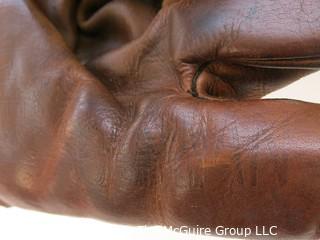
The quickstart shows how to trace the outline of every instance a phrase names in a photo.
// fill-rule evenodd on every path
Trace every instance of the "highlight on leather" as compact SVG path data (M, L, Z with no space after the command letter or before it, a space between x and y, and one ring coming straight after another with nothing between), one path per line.
M273 229L268 238L315 239L320 237L320 107L316 104L284 99L262 100L263 96L289 84L320 68L320 2L316 0L259 0L181 0L177 1L137 0L0 0L0 204L6 206L14 206L53 213L94 218L129 225L158 225L172 227L209 228L213 235L218 227L251 229L251 238L264 237L253 229Z

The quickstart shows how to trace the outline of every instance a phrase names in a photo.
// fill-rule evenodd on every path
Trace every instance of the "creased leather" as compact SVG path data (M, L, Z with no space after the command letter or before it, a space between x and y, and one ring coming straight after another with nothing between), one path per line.
M135 225L198 226L214 228L219 225L230 227L278 226L278 237L296 238L319 238L320 210L320 110L319 105L291 100L260 100L262 96L294 81L320 67L320 2L316 0L295 1L241 0L164 1L160 10L160 1L120 0L116 1L88 0L0 0L0 198L4 205L20 207L61 214L98 218L118 223ZM192 95L192 83L196 92L196 97Z

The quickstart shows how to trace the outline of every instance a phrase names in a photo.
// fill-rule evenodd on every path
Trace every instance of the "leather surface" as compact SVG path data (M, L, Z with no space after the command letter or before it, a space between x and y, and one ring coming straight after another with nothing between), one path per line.
M0 0L0 198L3 205L16 206L54 213L97 218L119 223L137 225L198 226L214 228L219 225L231 227L278 226L278 236L293 238L319 238L320 211L320 106L313 104L290 100L260 100L262 96L294 81L320 67L320 4L318 0L293 1L281 0L198 0L164 1L162 6L160 1L124 0L107 1L99 0Z

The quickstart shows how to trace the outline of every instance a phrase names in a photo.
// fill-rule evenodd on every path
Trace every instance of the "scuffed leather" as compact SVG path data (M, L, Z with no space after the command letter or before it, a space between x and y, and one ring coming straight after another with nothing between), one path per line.
M278 226L278 237L296 238L319 238L320 209L320 106L314 104L290 100L260 100L262 96L294 81L320 67L320 4L318 0L293 1L281 0L198 0L164 1L162 8L160 1L124 0L113 1L91 0L0 0L0 198L3 205L16 206L55 213L98 218L119 223L137 225L198 226L214 228L219 225L230 227ZM193 82L198 96L191 95ZM205 66L202 72L198 71L200 66Z

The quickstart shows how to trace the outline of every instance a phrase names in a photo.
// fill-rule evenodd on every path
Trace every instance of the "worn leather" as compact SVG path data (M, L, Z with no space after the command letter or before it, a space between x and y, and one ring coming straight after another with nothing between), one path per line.
M113 222L135 225L197 226L214 228L219 225L230 227L278 226L278 236L292 238L318 238L320 233L320 108L317 104L289 100L261 100L262 96L294 81L320 67L320 0L259 0L199 0L163 1L131 0L0 0L0 198L3 205L20 207L55 213L98 218Z

